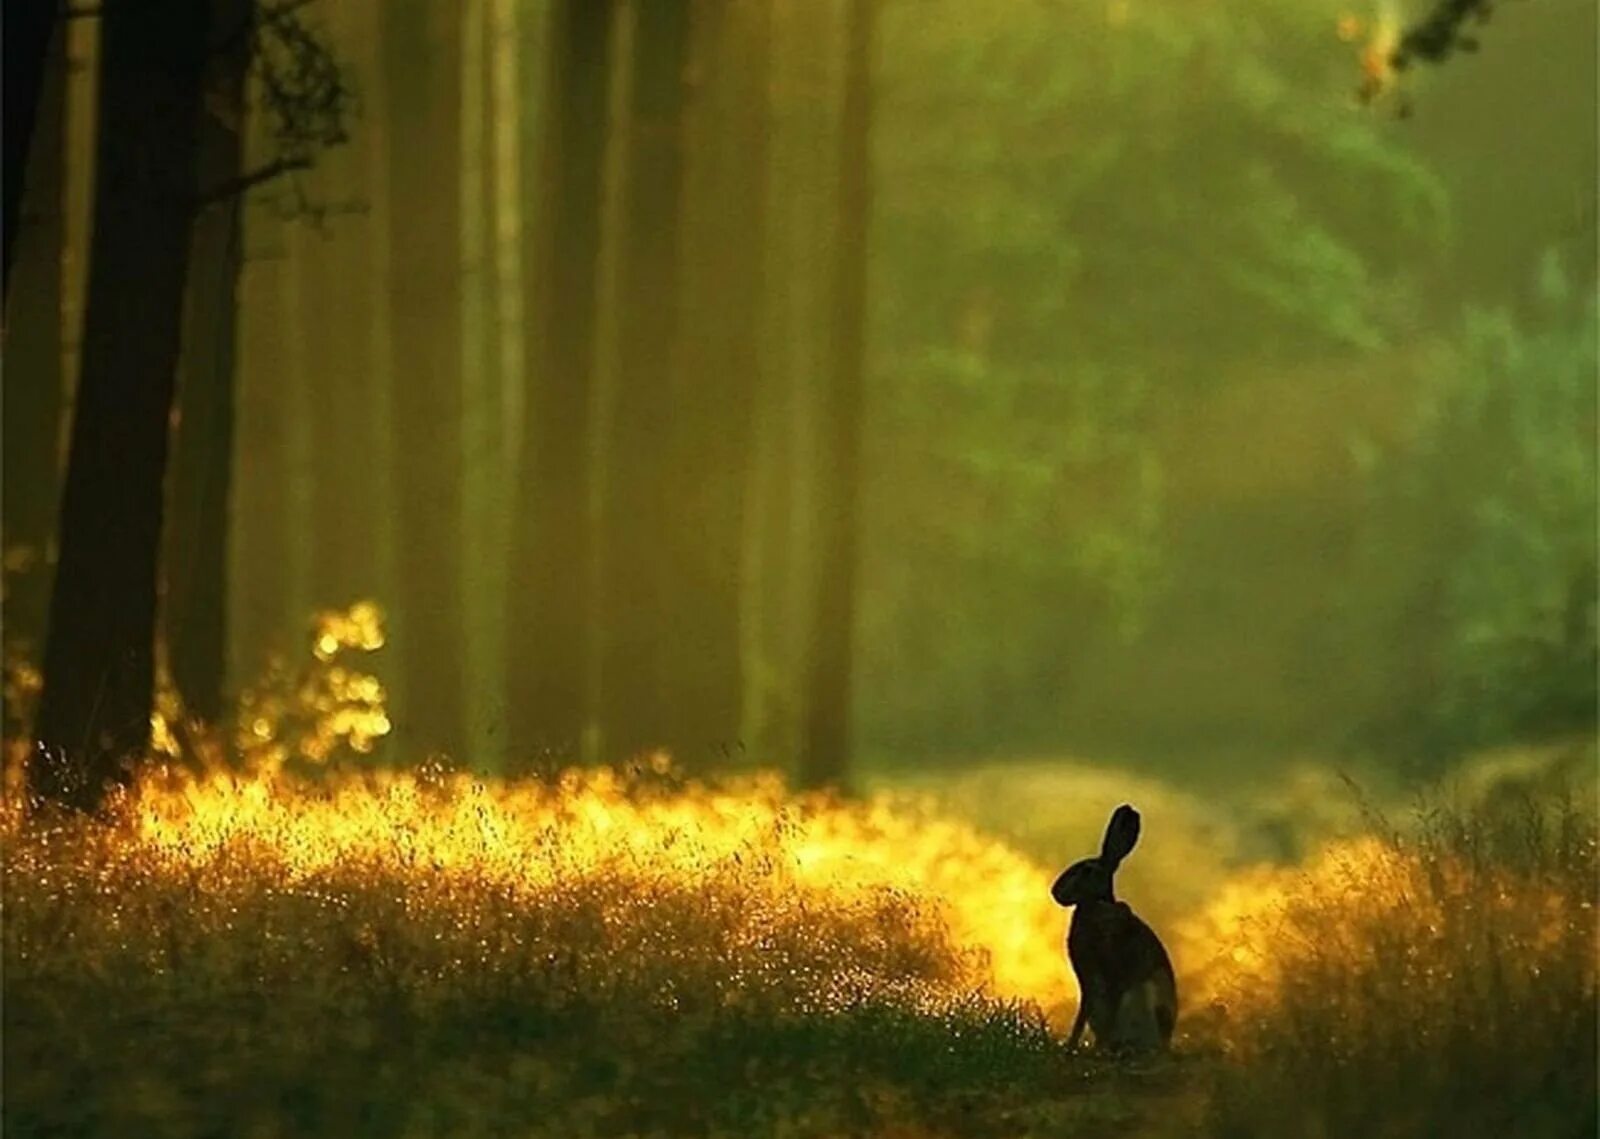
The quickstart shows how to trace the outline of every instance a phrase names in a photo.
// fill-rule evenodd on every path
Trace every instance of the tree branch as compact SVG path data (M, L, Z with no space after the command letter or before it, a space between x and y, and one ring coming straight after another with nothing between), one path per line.
M254 170L226 180L201 193L196 200L197 208L244 194L249 190L291 172L309 169L313 164L310 158L302 156L280 158Z

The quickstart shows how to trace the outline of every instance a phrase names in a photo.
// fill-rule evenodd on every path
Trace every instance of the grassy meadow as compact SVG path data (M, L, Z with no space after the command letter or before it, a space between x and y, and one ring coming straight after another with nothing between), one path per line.
M1429 815L1398 829L1370 816L1365 833L1322 846L1298 865L1240 867L1204 891L1216 859L1185 873L1179 895L1209 893L1184 919L1164 914L1158 872L1134 882L1141 855L1176 873L1160 832L1130 861L1126 895L1145 906L1172 946L1182 977L1181 1045L1173 1059L1116 1065L1064 1053L1060 1039L1075 995L1059 949L1064 916L1047 899L1052 869L921 799L881 792L857 802L787 793L775 779L757 778L714 787L683 780L665 762L504 784L437 769L416 774L351 774L314 783L285 774L151 776L120 804L110 824L51 818L7 801L4 831L5 1121L10 1134L301 1135L1580 1135L1592 1123L1595 1098L1595 834L1591 815L1529 796ZM1171 846L1201 842L1174 825Z
M794 793L770 773L697 782L660 755L621 769L566 770L508 782L434 764L404 772L354 762L385 731L382 690L346 658L382 642L363 613L325 622L307 666L273 673L245 699L234 739L205 739L176 728L182 710L164 703L155 738L166 754L97 821L30 808L13 748L3 809L4 1121L8 1135L297 1136L576 1136L1581 1135L1593 1129L1596 1092L1596 850L1591 748L1485 756L1419 802L1393 810L1397 789L1359 791L1311 765L1229 796L1207 797L1140 775L1068 761L994 764L950 776L878 778L858 798ZM1125 798L1142 807L1146 835L1119 877L1120 890L1165 936L1180 975L1180 1032L1173 1056L1124 1063L1063 1050L1077 995L1060 947L1066 916L1047 897L1053 872L1096 848L1107 810ZM29 676L13 670L10 696L26 699Z

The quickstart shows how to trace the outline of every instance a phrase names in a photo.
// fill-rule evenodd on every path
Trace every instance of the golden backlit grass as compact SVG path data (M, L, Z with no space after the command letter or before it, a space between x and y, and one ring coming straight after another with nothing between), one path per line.
M405 773L364 767L361 755L388 729L382 691L359 665L383 641L375 610L319 616L305 664L278 664L244 700L236 731L218 739L187 724L170 691L159 700L152 726L165 766L148 769L99 822L27 808L14 752L0 832L5 848L6 1121L18 1130L130 1134L552 1134L667 1132L838 1134L892 1126L973 1132L1003 1130L1027 1102L995 1099L991 1085L1033 1081L1042 1101L1062 1091L1040 1083L1060 1063L1041 1009L1063 1010L1069 988L1054 948L1060 930L1031 863L967 825L883 796L864 802L788 794L772 776L712 787L687 781L663 760L508 784L433 765Z
M1187 1053L1207 1062L1116 1070L1067 1059L1046 1021L1072 994L1059 943L1064 918L1043 893L1050 871L966 825L890 795L859 801L789 794L770 776L717 787L686 781L661 760L626 770L590 770L512 785L447 771L348 774L313 782L284 774L150 774L101 822L26 813L13 795L2 813L7 1121L18 1130L137 1134L1045 1134L1114 1125L1147 1134L1185 1133L1184 1112L1205 1099L1216 1134L1566 1134L1593 1109L1595 966L1593 817L1532 799L1428 816L1402 834L1375 817L1366 835L1328 845L1298 867L1240 870L1168 934L1183 972Z
M1025 803L964 782L943 803L886 790L858 800L792 793L770 774L710 786L687 779L664 759L509 783L433 766L410 772L326 767L383 734L382 695L346 657L382 643L372 623L325 621L314 630L313 663L258 690L231 741L184 753L195 732L171 730L168 767L149 770L101 822L27 809L14 766L2 809L5 1122L15 1133L150 1135L898 1135L1194 1134L1202 1126L1219 1135L1569 1135L1593 1127L1596 831L1589 809L1471 779L1468 805L1390 823L1375 811L1334 808L1328 783L1301 773L1261 801L1305 819L1306 858L1294 866L1253 864L1251 832L1191 795L1106 772L1060 765L1009 776L1068 833L1030 832ZM1046 894L1057 865L1093 850L1107 803L1127 794L1146 808L1147 833L1123 886L1173 947L1183 1002L1178 1060L1120 1066L1063 1055L1058 1035L1076 994L1060 950L1065 918ZM961 802L1022 828L1028 855L959 816ZM1494 769L1527 778L1537 761L1502 757Z
M1182 933L1190 942L1210 940L1217 948L1211 967L1189 978L1200 1019L1228 1052L1212 1107L1212 1129L1226 1135L1387 1136L1571 1136L1593 1133L1596 1127L1597 1015L1596 830L1592 804L1512 792L1466 806L1431 806L1398 829L1376 814L1368 834L1326 847L1301 868L1256 871L1231 883Z
M98 1133L343 1132L496 1133L509 1126L562 1135L672 1128L740 1134L775 1110L800 1134L831 1134L894 1121L919 1127L964 1110L977 1131L992 1130L1014 1105L983 1109L989 1078L1041 1080L1058 1060L1036 997L1065 998L1055 921L1031 864L968 827L887 802L788 796L772 778L719 788L684 782L659 762L633 771L568 772L551 781L504 784L455 773L353 774L312 783L284 775L154 775L139 783L105 823L24 813L14 798L4 812L8 1121L23 1130L65 1123Z
M508 783L435 767L418 772L369 772L316 781L220 773L196 779L178 771L149 778L118 809L122 838L143 875L194 882L209 902L267 888L294 891L335 883L347 889L382 881L394 887L408 917L474 940L452 951L491 968L506 964L483 956L489 942L513 953L524 930L490 930L493 923L572 904L600 921L612 939L649 938L658 919L672 924L672 898L690 896L708 907L696 929L675 929L671 953L686 968L703 957L716 973L747 966L770 989L803 975L795 1000L820 999L858 972L900 979L933 1002L973 993L1060 1006L1068 998L1056 943L1062 921L1040 888L1041 869L969 826L883 795L865 802L787 793L778 777L760 776L718 787L684 780L660 757L632 769L568 770L552 780Z

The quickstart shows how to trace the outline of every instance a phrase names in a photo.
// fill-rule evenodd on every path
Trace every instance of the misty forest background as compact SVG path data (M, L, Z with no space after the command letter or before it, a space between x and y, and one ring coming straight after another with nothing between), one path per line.
M1431 771L1465 749L1591 732L1595 714L1595 9L1581 0L1514 4L1481 33L1485 50L1402 77L1361 67L1397 17L1281 0L1221 4L1012 2L823 0L267 3L243 37L236 3L158 4L140 27L120 4L62 21L48 51L8 275L4 426L7 659L43 665L39 740L93 758L142 749L159 671L196 721L221 722L274 658L304 657L313 613L372 599L386 614L387 645L375 657L393 727L376 758L411 763L434 751L500 773L668 749L692 771L776 765L818 784L857 770L1073 754L1146 765L1173 777L1247 775L1286 755L1363 756ZM178 105L200 109L170 201L141 192L143 132Z

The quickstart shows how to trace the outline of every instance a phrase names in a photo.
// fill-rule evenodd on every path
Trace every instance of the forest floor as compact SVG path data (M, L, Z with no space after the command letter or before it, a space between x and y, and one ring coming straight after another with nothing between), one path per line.
M1030 801L1064 805L1032 834L1028 812L983 794L983 773L945 782L945 803L880 791L857 800L793 795L772 777L704 787L656 763L509 785L439 770L295 780L279 774L150 777L101 824L22 811L13 783L4 812L4 1123L10 1135L781 1136L1573 1135L1593 1132L1595 1103L1594 815L1553 791L1439 809L1395 828L1369 808L1355 832L1312 840L1290 865L1264 863L1255 848L1284 841L1271 824L1234 825L1177 792L1059 763L1010 773ZM1044 889L1059 864L1093 851L1111 788L1143 809L1147 828L1123 889L1170 943L1186 1009L1175 1054L1136 1062L1066 1054L1062 1038L1075 995L1059 947L1065 920ZM983 811L1010 811L1007 841L959 816L950 797Z

